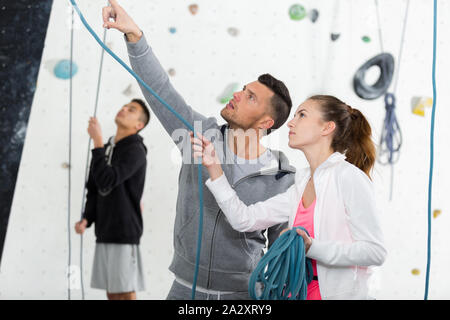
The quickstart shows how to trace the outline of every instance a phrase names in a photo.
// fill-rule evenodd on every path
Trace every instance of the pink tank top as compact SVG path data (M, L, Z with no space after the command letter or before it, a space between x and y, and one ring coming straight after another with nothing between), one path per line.
M294 222L293 227L301 226L307 230L311 238L314 238L314 208L315 210L316 198L313 202L308 208L304 208L304 207L302 198L299 204ZM307 300L321 300L321 297L319 288L319 284L317 280L313 280L307 287ZM313 275L317 276L317 265L316 260L312 260Z

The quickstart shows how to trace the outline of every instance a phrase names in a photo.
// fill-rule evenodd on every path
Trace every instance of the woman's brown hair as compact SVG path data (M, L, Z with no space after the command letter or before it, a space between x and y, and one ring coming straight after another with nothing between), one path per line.
M340 152L346 155L346 160L356 166L363 171L370 177L370 172L373 167L375 162L376 152L375 145L372 140L372 131L370 125L364 116L360 111L349 106L334 96L324 95L314 95L307 100L313 100L319 102L321 108L323 121L331 121L335 123L336 127L331 146L334 151Z

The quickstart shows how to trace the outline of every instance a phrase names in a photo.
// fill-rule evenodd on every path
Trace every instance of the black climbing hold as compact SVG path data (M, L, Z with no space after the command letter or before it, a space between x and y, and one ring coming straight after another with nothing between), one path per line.
M334 33L331 34L331 39L332 41L336 41L340 36L340 34Z

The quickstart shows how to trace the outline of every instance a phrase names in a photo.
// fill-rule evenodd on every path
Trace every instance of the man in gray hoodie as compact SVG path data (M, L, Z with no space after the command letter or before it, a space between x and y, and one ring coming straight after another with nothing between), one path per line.
M178 113L199 132L213 142L220 158L224 172L242 201L248 205L265 200L285 191L293 184L295 171L282 152L266 148L260 144L260 139L285 123L289 115L292 104L288 90L282 82L267 74L261 75L258 80L247 84L242 90L233 94L233 98L221 111L222 118L228 123L220 126L215 118L203 116L191 108L174 88L170 82L167 74L150 48L142 31L116 0L110 0L111 6L103 8L104 27L120 30L124 35L132 68L148 85ZM277 238L284 225L275 226L265 231L241 233L234 230L228 222L209 190L204 188L204 212L202 246L196 290L196 299L250 299L248 292L248 282L251 274L262 256L268 237L269 245ZM196 250L199 216L197 159L193 159L189 132L175 115L168 110L151 94L141 86L142 91L152 110L181 152L183 160L179 176L179 183L174 231L174 257L169 268L176 276L166 299L190 299L196 260ZM204 168L203 173L203 184L209 176Z

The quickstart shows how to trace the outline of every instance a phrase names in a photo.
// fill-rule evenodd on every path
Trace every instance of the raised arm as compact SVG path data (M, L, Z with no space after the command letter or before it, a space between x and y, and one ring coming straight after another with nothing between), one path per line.
M207 118L194 111L184 100L172 85L166 72L149 46L143 33L138 26L116 0L110 0L111 6L103 7L103 17L104 27L116 29L124 33L130 61L132 68L144 82L150 86L153 90L190 124L194 127L194 121L203 121ZM178 140L180 136L184 137L183 132L187 135L188 130L182 122L171 112L167 109L149 92L140 84L143 93L152 110L168 133L174 140ZM175 132L178 128L183 130Z

